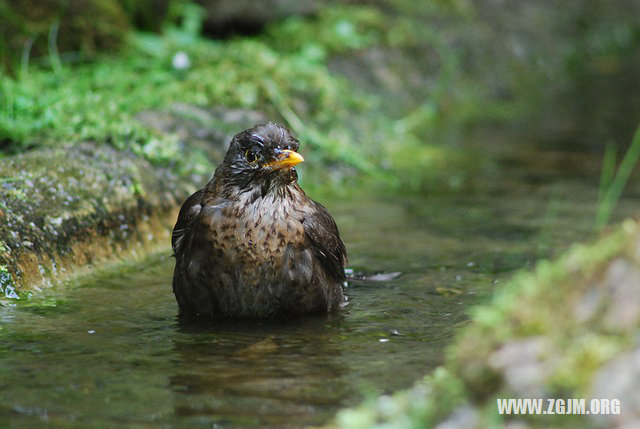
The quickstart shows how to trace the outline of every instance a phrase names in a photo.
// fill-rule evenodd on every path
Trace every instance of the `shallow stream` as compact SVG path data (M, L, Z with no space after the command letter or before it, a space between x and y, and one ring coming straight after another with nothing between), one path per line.
M592 238L600 156L549 151L515 155L504 149L487 171L461 188L424 196L369 196L324 202L335 216L349 250L352 268L369 272L402 272L397 279L383 281L351 281L347 290L351 302L340 315L287 321L192 323L180 322L170 285L173 265L168 249L137 264L126 263L114 269L101 271L65 287L47 291L44 297L0 307L0 426L30 427L43 422L66 427L157 424L169 426L220 427L296 427L327 422L340 407L358 404L367 394L388 392L408 386L442 362L444 348L467 318L468 306L488 298L517 269L531 267L538 259L556 254L573 242ZM621 201L616 219L632 214L640 196L631 192Z

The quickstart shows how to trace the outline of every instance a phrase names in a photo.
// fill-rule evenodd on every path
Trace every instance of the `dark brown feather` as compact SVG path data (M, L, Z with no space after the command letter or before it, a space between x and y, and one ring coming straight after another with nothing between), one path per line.
M182 314L207 317L268 317L289 314L309 314L336 310L344 301L342 287L345 277L346 250L334 220L323 206L308 198L298 184L296 171L289 167L276 170L268 168L282 151L298 150L298 143L285 128L270 123L252 128L235 136L223 163L217 168L214 177L206 186L189 197L182 206L172 236L172 245L176 261L173 282L173 289Z
M178 218L173 230L171 242L174 255L180 252L182 240L187 233L193 221L200 213L202 206L202 198L204 190L201 189L189 196L182 206L179 213Z
M313 249L314 255L321 261L327 272L334 280L342 282L346 280L344 266L347 262L347 254L345 245L340 238L338 228L334 220L325 207L314 201L309 199L309 203L313 208L310 214L303 219L303 226L310 248Z

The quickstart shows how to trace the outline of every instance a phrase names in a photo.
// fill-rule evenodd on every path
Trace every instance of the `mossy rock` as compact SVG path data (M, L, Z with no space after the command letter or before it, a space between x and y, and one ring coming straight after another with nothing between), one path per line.
M53 149L43 149L4 159L0 163L0 282L6 295L7 290L22 292L26 288L61 278L71 273L71 268L101 261L129 250L168 242L168 235L174 216L173 212L181 200L193 190L193 185L183 178L178 177L167 169L153 168L148 162L129 153L87 142Z
M222 159L233 134L267 119L261 112L221 107L208 110L185 104L177 104L166 110L140 112L136 119L159 137L170 134L176 137L173 158L185 153L201 153L201 174L193 170L177 171L169 166L159 166L128 150L118 150L109 145L89 142L51 146L0 159L0 306L3 298L17 298L23 294L74 275L79 268L134 254L140 256L159 247L167 248L170 242L169 236L180 205L189 194L209 180L215 167Z

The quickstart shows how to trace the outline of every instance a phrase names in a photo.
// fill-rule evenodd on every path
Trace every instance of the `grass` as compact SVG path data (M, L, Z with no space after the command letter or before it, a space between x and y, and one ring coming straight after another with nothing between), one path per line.
M601 175L595 224L598 230L602 230L607 224L615 207L617 204L634 168L637 165L640 158L640 126L636 132L629 147L616 171L615 167L616 163L616 155L614 147L611 144L606 147L605 154L603 158L603 167Z
M420 190L435 177L469 162L435 140L425 144L425 131L436 127L447 112L439 105L456 76L458 64L454 51L444 49L445 41L432 30L421 30L404 17L388 18L377 9L364 6L337 6L322 9L315 19L293 17L271 26L261 35L220 41L205 39L200 35L202 10L194 4L186 3L180 5L181 25L167 26L163 34L132 33L125 50L116 56L104 56L91 63L68 64L54 46L56 29L52 27L49 36L49 57L42 60L26 58L16 79L0 75L0 144L5 152L19 152L33 147L71 142L92 141L131 151L158 165L171 167L180 173L209 173L212 168L203 153L184 153L176 135L157 133L138 122L134 117L141 111L156 109L167 110L174 102L186 103L205 108L220 106L261 110L274 120L285 122L301 140L308 163L304 170L331 164L331 169L316 168L313 174L315 182L344 186L345 182L368 180L395 188ZM361 91L329 69L329 59L336 55L347 55L372 47L414 46L422 40L434 46L444 66L442 73L434 77L435 82L430 99L398 118L385 114L383 107L389 102L378 95ZM177 69L171 64L176 54L187 55L189 68ZM424 31L426 39L415 34Z
M0 75L0 139L11 152L35 146L87 140L111 144L118 148L131 150L159 165L170 165L182 169L211 167L202 163L203 157L184 157L174 136L156 134L135 120L135 113L150 109L165 109L177 101L207 107L219 105L263 110L273 117L286 119L296 132L308 140L320 159L344 162L357 170L378 174L382 145L375 147L360 144L368 136L355 134L346 121L346 117L366 113L375 103L372 97L352 90L346 83L329 72L326 59L329 53L364 47L375 41L381 30L383 17L369 8L341 8L325 10L316 21L293 19L271 29L267 36L239 38L223 42L200 38L199 9L186 4L181 27L168 27L163 36L137 33L131 36L128 49L117 57L105 57L94 63L71 66L62 63L54 43L50 44L50 69L25 67L17 80ZM187 70L177 70L171 65L175 53L186 54L191 64ZM289 37L291 30L298 33L297 46L284 48L283 38ZM382 124L371 131L379 133L384 128ZM51 29L50 40L55 40L55 28ZM291 109L294 105L299 107L297 114Z
M239 39L225 43L204 40L194 33L193 16L189 13L182 28L169 28L163 37L149 34L132 34L130 48L119 57L106 57L95 63L72 67L62 64L55 49L51 50L51 70L32 67L24 71L16 81L4 76L1 81L0 118L0 138L10 142L10 147L16 151L25 146L68 141L93 140L111 143L118 147L127 147L137 152L144 152L144 146L155 137L133 119L134 114L145 109L166 107L177 100L205 106L218 105L252 108L261 108L267 100L264 83L278 86L282 92L294 97L301 91L307 91L319 101L329 104L340 104L335 95L341 91L318 62L299 55L286 55L273 50L263 41L256 39ZM183 71L172 69L171 60L175 52L185 52L193 64L190 70ZM163 162L163 156L148 155L155 161Z

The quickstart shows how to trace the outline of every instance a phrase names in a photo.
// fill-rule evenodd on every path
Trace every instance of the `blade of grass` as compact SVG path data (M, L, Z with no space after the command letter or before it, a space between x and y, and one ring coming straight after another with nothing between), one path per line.
M62 71L62 65L59 54L57 46L57 41L60 21L56 19L51 25L49 29L48 39L48 43L49 57L52 68L55 74L60 74Z
M32 36L27 39L24 45L21 57L20 70L20 78L23 79L27 78L30 57L31 51L34 43L36 39L36 36Z
M603 177L601 181L601 186L605 186L606 182L610 180L610 185L606 187L602 198L597 207L596 223L596 227L599 231L607 224L611 216L613 210L619 199L630 176L640 157L640 126L636 131L630 146L623 158L612 180ZM603 176L607 175L611 176L613 172L604 170L612 170L613 166L603 165ZM612 164L612 155L605 154L605 163Z
M599 211L603 205L605 196L612 183L614 177L617 158L616 146L611 142L606 145L603 159L602 170L598 192L597 205ZM601 216L598 213L597 216Z
M561 205L562 197L558 189L557 188L553 188L549 197L549 200L545 214L543 219L538 238L538 258L541 259L550 257L550 250L552 249L552 245L554 229L556 226L559 215Z
M601 201L604 197L607 191L610 187L612 183L615 174L615 170L617 158L617 153L615 145L613 142L609 142L606 146L603 161L603 167L599 189L598 201Z

